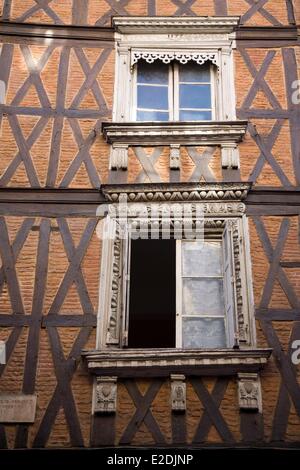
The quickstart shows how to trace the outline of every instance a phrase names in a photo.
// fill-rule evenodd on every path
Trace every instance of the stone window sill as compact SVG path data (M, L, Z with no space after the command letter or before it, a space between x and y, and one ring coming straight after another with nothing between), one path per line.
M241 372L257 373L265 366L272 352L271 349L248 348L246 349L228 349L206 350L190 349L192 350L174 349L151 349L143 350L139 349L101 350L83 351L82 355L87 364L88 369L92 374L96 375L124 377L161 377L168 376L172 373L181 373L187 375L235 375Z

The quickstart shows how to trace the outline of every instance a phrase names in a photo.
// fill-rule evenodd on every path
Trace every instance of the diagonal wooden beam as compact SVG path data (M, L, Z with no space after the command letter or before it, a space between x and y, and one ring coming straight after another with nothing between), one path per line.
M49 437L57 415L61 406L63 407L70 435L71 445L75 447L83 447L84 444L80 424L77 413L73 394L71 386L72 379L77 369L81 355L81 351L84 347L90 336L92 328L82 328L75 341L69 354L67 359L64 358L61 342L57 331L55 327L47 327L48 334L53 358L55 372L57 380L57 385L43 417L36 435L33 442L32 448L45 447Z
M157 444L165 444L165 439L158 425L151 412L150 408L153 401L160 389L163 382L163 379L157 379L152 382L144 396L140 392L135 382L129 380L123 381L136 407L136 412L130 421L121 438L119 444L130 444L135 435L142 423L146 425L148 429L151 433L154 439Z
M98 76L106 61L112 49L110 48L105 48L100 54L98 58L93 67L89 69L89 72L85 78L83 83L78 92L74 98L70 106L71 110L72 109L78 108L81 102L88 91L93 88ZM103 98L99 88L96 87L97 92L96 97L99 91L101 98L101 102L104 103L103 106L105 111L108 110L104 99ZM89 66L87 67L85 61L82 66L83 70L87 71ZM100 105L98 109L101 109Z
M282 107L269 86L265 81L265 77L274 58L276 54L276 51L268 51L262 64L259 70L255 67L249 55L244 48L240 48L239 50L243 59L249 70L254 80L246 97L241 107L243 109L248 109L253 102L260 88L268 99L273 109L279 110L283 108Z
M241 18L241 24L243 24L251 19L254 15L254 14L259 13L273 25L276 26L282 26L282 22L281 24L272 14L267 11L264 7L268 2L270 0L243 0L248 3L251 7Z
M13 115L7 117L12 130L19 150L20 156L22 159L30 185L33 187L39 188L40 186L39 180L32 160L30 154L30 149L23 135L21 127L18 120L17 116L11 116ZM42 126L38 129L40 130Z
M11 303L13 311L23 314L25 313L20 288L19 282L16 270L16 262L12 248L10 244L9 236L7 226L4 217L0 217L0 253L2 261L3 269L7 284Z
M86 139L84 140L80 127L77 120L73 119L69 119L69 123L76 141L78 148L78 152L76 156L70 165L65 174L59 186L60 188L64 188L68 187L71 182L76 174L82 163L84 163L86 170L92 186L95 188L100 188L101 182L98 173L93 162L89 151L91 147L94 143L98 133L101 127L101 123L99 119L94 127Z
M107 4L111 7L109 11L105 13L102 17L99 18L95 24L97 26L105 25L109 19L113 16L119 15L122 16L128 16L129 14L125 8L131 0L105 0Z
M94 308L89 295L87 286L83 275L81 266L79 265L75 273L74 277L74 281L76 285L80 300L84 313L94 315ZM71 264L73 259L76 254L76 250L67 221L63 218L58 218L57 221L60 232L68 259Z
M14 264L16 264L19 254L27 238L34 223L35 219L33 218L28 218L23 221L21 226L17 233L13 242L11 246L13 259L14 260ZM0 269L0 295L1 295L3 288L5 280L5 274L4 267L3 265Z
M283 186L287 187L291 187L292 185L290 181L272 154L268 144L262 138L257 132L253 124L249 122L248 126L248 130L251 136L257 145L261 152L261 154L264 158L269 164L272 168L274 172L281 182ZM274 130L274 134L280 125ZM261 165L260 161L257 165ZM271 142L271 137L270 140Z
M50 219L43 219L40 226L39 235L39 240L37 252L34 291L33 296L31 320L32 320L28 335L25 361L23 385L22 390L24 394L33 394L35 390L39 348L41 321L43 314L43 306L47 280L48 262L49 255L50 227ZM18 426L15 442L15 448L22 448L27 447L28 435L28 425L23 424Z
M24 22L34 14L40 10L43 10L54 22L54 24L58 24L62 25L64 24L63 22L59 17L49 6L49 4L54 0L35 0L33 1L37 4L33 6L17 19L16 21L21 23Z
M32 147L40 136L43 131L48 123L49 119L44 117L41 117L36 124L27 139L22 139L23 147L25 146L27 152L31 152L30 151ZM7 185L16 171L19 166L23 161L21 149L19 147L19 151L10 163L0 178L0 186L3 187ZM33 184L36 185L36 180L33 178Z
M192 159L196 167L195 168L189 180L191 182L199 182L202 176L206 182L214 182L217 180L209 167L210 161L216 149L215 145L205 148L204 152L201 154L198 152L196 147L186 147L187 151L189 155Z
M206 410L211 422L215 427L224 442L229 443L234 443L234 437L229 429L227 424L219 410L218 406L206 388L203 384L201 380L192 378L190 380L196 393Z
M197 428L192 442L195 444L200 443L205 441L210 430L213 424L207 409L205 409ZM226 392L229 383L229 379L223 378L218 378L215 384L211 394L212 399L215 403L218 409L219 408Z
M277 278L282 288L286 295L291 306L296 310L300 308L300 303L297 296L286 275L279 263L277 274ZM260 217L252 217L255 224L257 232L259 236L265 253L268 260L270 264L273 262L274 252L272 245L264 225Z
M70 47L66 46L62 50L60 57L57 85L56 104L56 110L60 113L54 118L51 142L49 161L46 184L47 187L55 186L57 175L59 160L64 120L63 112L65 108L65 102L68 79L69 64L70 58Z
M290 223L288 219L284 219L282 222L279 233L276 246L273 252L272 260L270 263L269 271L267 277L264 287L261 299L260 306L261 309L268 308L272 295L274 287L275 282L278 276L278 272L280 268L280 260L285 246L289 231L290 227Z
M226 16L228 15L228 11L227 0L214 0L215 14L217 16Z
M143 147L133 147L133 150L143 169L136 177L135 183L141 183L145 182L148 177L151 182L162 182L162 181L158 173L155 169L155 164L161 156L164 147L155 147L151 155L150 156L144 151Z
M192 9L191 11L191 7L195 2L197 0L188 0L182 1L184 0L171 0L174 5L178 6L178 8L174 14L174 16L184 16L182 15L196 16L196 14Z
M280 178L278 178L282 181L283 185L291 185L288 179L272 154L272 150L278 138L280 132L285 121L282 119L278 119L275 123L269 135L262 140L256 130L255 126L251 123L249 123L248 128L249 133L258 146L258 140L262 150L248 180L255 183L259 177L263 169L263 168L267 161L273 169L276 175L278 176L277 170L279 170Z
M60 285L49 310L49 315L59 313L61 307L63 303L69 289L76 278L78 269L82 261L85 254L94 231L97 224L97 219L90 219L87 224L80 241L76 249L73 254L73 257L71 261L63 279Z
M280 441L284 440L288 424L289 417L291 409L291 401L289 397L288 391L284 381L282 381L280 387L278 399L274 415L272 426L272 441ZM289 357L291 357L292 351L292 345L295 340L299 339L300 335L300 322L294 322L292 332L290 337L287 355ZM296 367L295 365L294 370L295 375L297 374Z
M11 103L11 106L15 106L19 105L22 100L25 96L27 92L32 85L35 87L37 93L42 107L51 108L51 104L46 92L40 76L40 74L45 66L56 46L51 44L45 51L37 62L35 62L30 51L29 47L26 45L20 45L20 49L24 58L28 71L29 75L25 81L17 92L14 98Z
M93 73L85 54L84 55L83 49L79 48L74 48L75 53L86 78L86 80L89 80L89 75ZM99 107L99 109L103 109L107 110L107 105L99 86L99 85L96 79L91 83L91 84L90 88ZM78 108L78 104L75 99L75 101L73 101L73 106ZM103 57L101 60L101 55L99 59L100 61L100 58L102 63ZM97 74L97 76L100 72L100 70Z

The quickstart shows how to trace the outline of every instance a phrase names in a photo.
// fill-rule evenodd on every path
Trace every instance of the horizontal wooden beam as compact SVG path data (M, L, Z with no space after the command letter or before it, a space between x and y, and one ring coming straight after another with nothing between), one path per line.
M29 37L47 39L67 39L85 41L108 41L112 43L114 42L114 30L109 27L83 26L42 24L7 22L2 21L0 24L0 36L19 38Z
M298 36L297 27L295 26L239 26L236 31L236 37L238 46L255 48L266 47L284 47L288 46L297 45Z
M62 216L79 217L92 217L96 216L98 206L107 203L100 189L48 189L0 188L0 215L23 216L33 216L56 217ZM248 215L284 215L291 216L300 214L300 187L282 189L276 188L254 187L249 193L245 201Z

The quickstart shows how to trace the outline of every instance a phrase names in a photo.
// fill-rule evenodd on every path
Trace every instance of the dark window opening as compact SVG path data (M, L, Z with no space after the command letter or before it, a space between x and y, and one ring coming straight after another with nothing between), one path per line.
M174 348L176 344L175 338L176 336L176 240L138 240L131 241L130 287L129 300L129 325L128 348Z

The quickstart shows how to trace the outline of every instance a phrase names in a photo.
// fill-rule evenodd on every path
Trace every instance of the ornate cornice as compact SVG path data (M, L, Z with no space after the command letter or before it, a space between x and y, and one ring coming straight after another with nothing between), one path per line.
M231 33L238 26L240 18L239 16L217 17L211 17L207 16L199 17L173 17L169 16L153 17L147 17L132 16L128 17L112 17L112 27L118 32L124 34L135 34L140 33L144 34L163 33L177 33L181 32L196 33L204 32L225 33Z
M252 349L247 349L190 350L174 349L151 349L145 350L115 349L84 351L82 354L87 363L88 369L92 374L99 375L113 375L125 377L130 377L154 373L161 376L179 372L196 375L205 375L209 370L209 374L228 375L245 371L259 371L267 363L272 351L271 349Z
M151 183L150 184L102 185L101 189L107 201L115 203L119 201L121 195L127 195L127 202L196 202L200 201L205 202L237 202L245 200L251 187L251 183L221 183L219 184L213 183Z
M241 142L246 132L248 121L234 120L236 121L209 121L189 122L180 123L176 122L137 122L126 123L102 122L102 132L107 142L111 144L118 143L124 143L130 145L166 145L174 143L197 145L201 144L206 145L213 144L236 143Z

